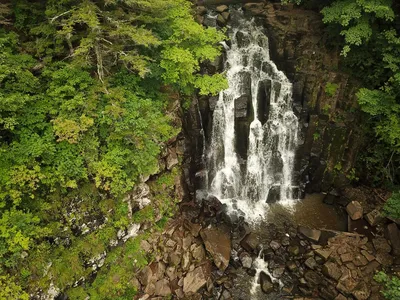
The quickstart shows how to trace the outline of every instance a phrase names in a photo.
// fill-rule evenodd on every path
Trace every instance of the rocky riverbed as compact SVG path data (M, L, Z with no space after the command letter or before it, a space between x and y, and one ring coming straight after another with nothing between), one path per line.
M399 243L400 233L396 224L382 217L374 226L376 233L368 235L298 226L289 218L275 224L266 222L257 226L251 225L237 218L231 218L225 214L223 205L215 198L211 198L198 205L191 203L182 204L181 215L176 219L171 221L163 232L154 232L149 239L142 241L141 247L153 261L134 278L140 293L135 299L298 299L337 299L383 299L380 292L381 288L373 279L376 272L382 269L400 271ZM369 218L368 214L361 213L362 217Z

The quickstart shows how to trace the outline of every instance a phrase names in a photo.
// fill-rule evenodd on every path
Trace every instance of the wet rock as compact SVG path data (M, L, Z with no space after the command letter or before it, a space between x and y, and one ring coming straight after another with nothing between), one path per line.
M221 13L228 10L228 6L226 5L221 5L217 6L215 10L220 13Z
M297 267L296 263L292 261L288 261L286 264L287 269L292 272L296 270L297 268Z
M378 224L379 222L383 220L383 218L379 210L378 209L374 209L374 210L366 214L365 217L366 221L372 226L374 226Z
M275 203L280 200L280 186L272 186L269 191L268 193L267 200L266 202L271 204L274 203Z
M196 12L197 14L202 16L206 14L207 12L207 8L203 6L197 6L196 8Z
M268 294L274 291L274 286L271 279L266 273L262 272L260 274L260 282L261 288L264 293Z
M201 231L200 234L207 250L213 258L215 264L220 270L224 270L228 267L230 258L231 244L230 234L227 230L223 230L219 228L206 228Z
M312 229L307 227L300 226L298 230L300 233L309 239L313 241L318 242L321 235L321 231L319 230Z
M311 270L307 270L304 274L304 278L306 281L308 286L312 288L317 286L321 284L322 280L321 276L316 273L316 272Z
M247 269L251 268L253 261L251 257L248 253L244 252L243 253L242 252L240 256L240 260L242 264L242 266L245 268L249 268Z
M281 246L281 244L276 241L271 241L270 243L270 247L274 250L276 250L280 248Z
M248 96L244 95L235 99L235 118L246 118L247 116L247 108L249 101L249 100Z
M346 206L346 210L348 214L352 220L357 220L362 218L363 216L363 208L361 205L358 201L352 201Z
M217 18L217 24L222 27L223 27L225 26L227 22L221 14L219 14Z
M291 255L296 256L299 254L299 250L300 251L298 246L296 245L288 247L288 251Z
M166 296L171 294L171 290L169 285L169 281L167 279L163 279L158 281L155 283L155 290L154 294L157 296Z
M183 292L188 295L190 295L194 294L201 288L206 285L207 280L206 282L205 273L204 275L203 270L201 267L197 267L196 269L191 272L190 272L184 277L183 286Z
M396 224L394 223L392 223L387 226L387 234L392 246L392 250L394 255L396 256L400 256L400 232Z
M309 257L305 262L304 264L309 268L311 269L315 269L317 266L318 265L314 258L315 257Z
M324 264L322 268L322 273L326 276L331 278L337 281L342 275L342 273L340 269L335 263L331 262L328 262Z
M225 300L232 299L231 293L226 289L224 289L224 291L222 293L221 297L218 299Z
M222 17L227 21L229 20L230 14L230 13L226 11L226 12L221 13Z
M284 273L285 269L284 267L281 267L274 269L272 274L273 276L273 277L277 278L281 278Z
M245 236L240 243L240 244L247 252L252 253L256 253L255 250L256 250L258 245L259 245L259 240L257 235L253 233L250 233Z

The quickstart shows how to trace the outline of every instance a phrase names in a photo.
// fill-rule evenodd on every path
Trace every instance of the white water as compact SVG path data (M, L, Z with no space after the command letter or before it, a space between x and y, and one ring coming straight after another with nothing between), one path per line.
M231 31L230 36L231 46L224 45L227 53L225 67L229 84L229 88L221 92L214 111L211 138L208 155L209 185L209 193L217 197L222 202L227 204L232 211L243 211L248 221L256 221L263 218L268 207L267 200L274 198L283 204L291 204L298 195L293 195L294 185L292 177L298 136L298 120L292 109L292 85L283 72L279 71L269 55L268 39L262 31L253 20L247 20L243 18L239 26ZM235 113L235 99L245 95L251 99L250 104L253 115L248 136L247 157L240 157L236 150ZM265 99L269 99L269 111L267 119L259 109ZM259 97L261 91L267 91L265 96L263 100Z

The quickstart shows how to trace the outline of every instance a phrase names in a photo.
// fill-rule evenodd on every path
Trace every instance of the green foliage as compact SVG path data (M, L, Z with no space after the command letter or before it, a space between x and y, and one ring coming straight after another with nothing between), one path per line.
M335 95L338 88L339 87L338 84L333 83L329 82L328 82L325 87L325 92L329 97L333 97Z
M394 192L390 198L389 198L385 204L383 209L385 214L390 217L397 219L400 219L400 192L398 191L396 192Z
M394 20L395 15L393 9L391 8L392 0L338 0L333 2L330 6L323 8L321 12L324 16L323 21L328 24L332 23L340 25L342 27L340 34L344 37L345 45L342 52L345 57L351 49L352 46L358 46L369 41L373 34L373 28L372 24L378 19L389 22Z
M14 281L16 279L6 276L0 276L0 299L8 299L23 300L27 300L29 299L29 295L23 291L21 287L17 285Z
M392 276L392 277L389 276L385 273L381 271L377 273L374 277L375 281L384 285L384 289L382 293L387 300L395 300L400 298L400 278L396 276Z
M173 187L177 170L173 171L152 187L158 191L149 207L134 214L129 221L127 204L121 200L140 180L159 171L158 159L165 142L180 132L168 109L180 101L181 95L194 93L215 94L228 86L223 74L199 75L200 63L214 60L221 52L218 42L225 38L224 33L197 24L193 18L190 1L184 0L108 0L104 2L88 0L38 1L19 0L10 5L0 4L0 24L8 26L0 29L0 299L27 299L23 290L30 292L38 288L47 289L51 279L58 288L66 288L82 277L88 277L93 270L85 267L88 261L108 249L110 240L115 238L116 232L133 221L141 222L161 218L160 227L173 212L176 199ZM130 275L146 262L136 242L129 242L110 259L91 287L73 289L71 299L85 299L88 293L94 299L104 299L104 294L113 299L132 299L136 291L130 283ZM70 227L83 224L85 215L98 214L109 221L103 227L79 237L74 236ZM133 267L131 257L137 258ZM76 209L71 211L71 205L77 205Z

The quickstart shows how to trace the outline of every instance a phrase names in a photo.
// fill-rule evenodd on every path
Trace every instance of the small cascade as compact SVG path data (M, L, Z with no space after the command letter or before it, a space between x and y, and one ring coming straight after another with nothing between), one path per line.
M258 257L254 260L253 265L253 266L256 271L256 275L255 273L254 279L251 290L250 291L251 295L256 295L260 289L260 278L261 272L265 273L265 275L269 277L272 283L278 282L277 283L279 284L279 288L283 288L283 283L278 279L274 277L273 276L270 272L268 268L268 264L264 259L263 254L262 256L263 248L259 253Z
M241 210L249 219L256 219L263 216L268 203L276 202L285 203L291 203L297 198L296 192L296 185L293 181L293 173L295 158L295 152L298 141L298 120L292 109L292 85L283 72L279 71L274 63L270 58L268 40L261 28L257 26L254 20L247 20L243 17L237 27L230 29L230 46L224 44L226 51L225 69L229 84L229 88L221 92L213 113L211 140L208 150L207 164L209 175L209 193L217 197L230 208L235 211ZM243 140L238 139L238 118L244 116L250 120L250 125L246 129L247 135ZM237 151L245 146L245 151Z

